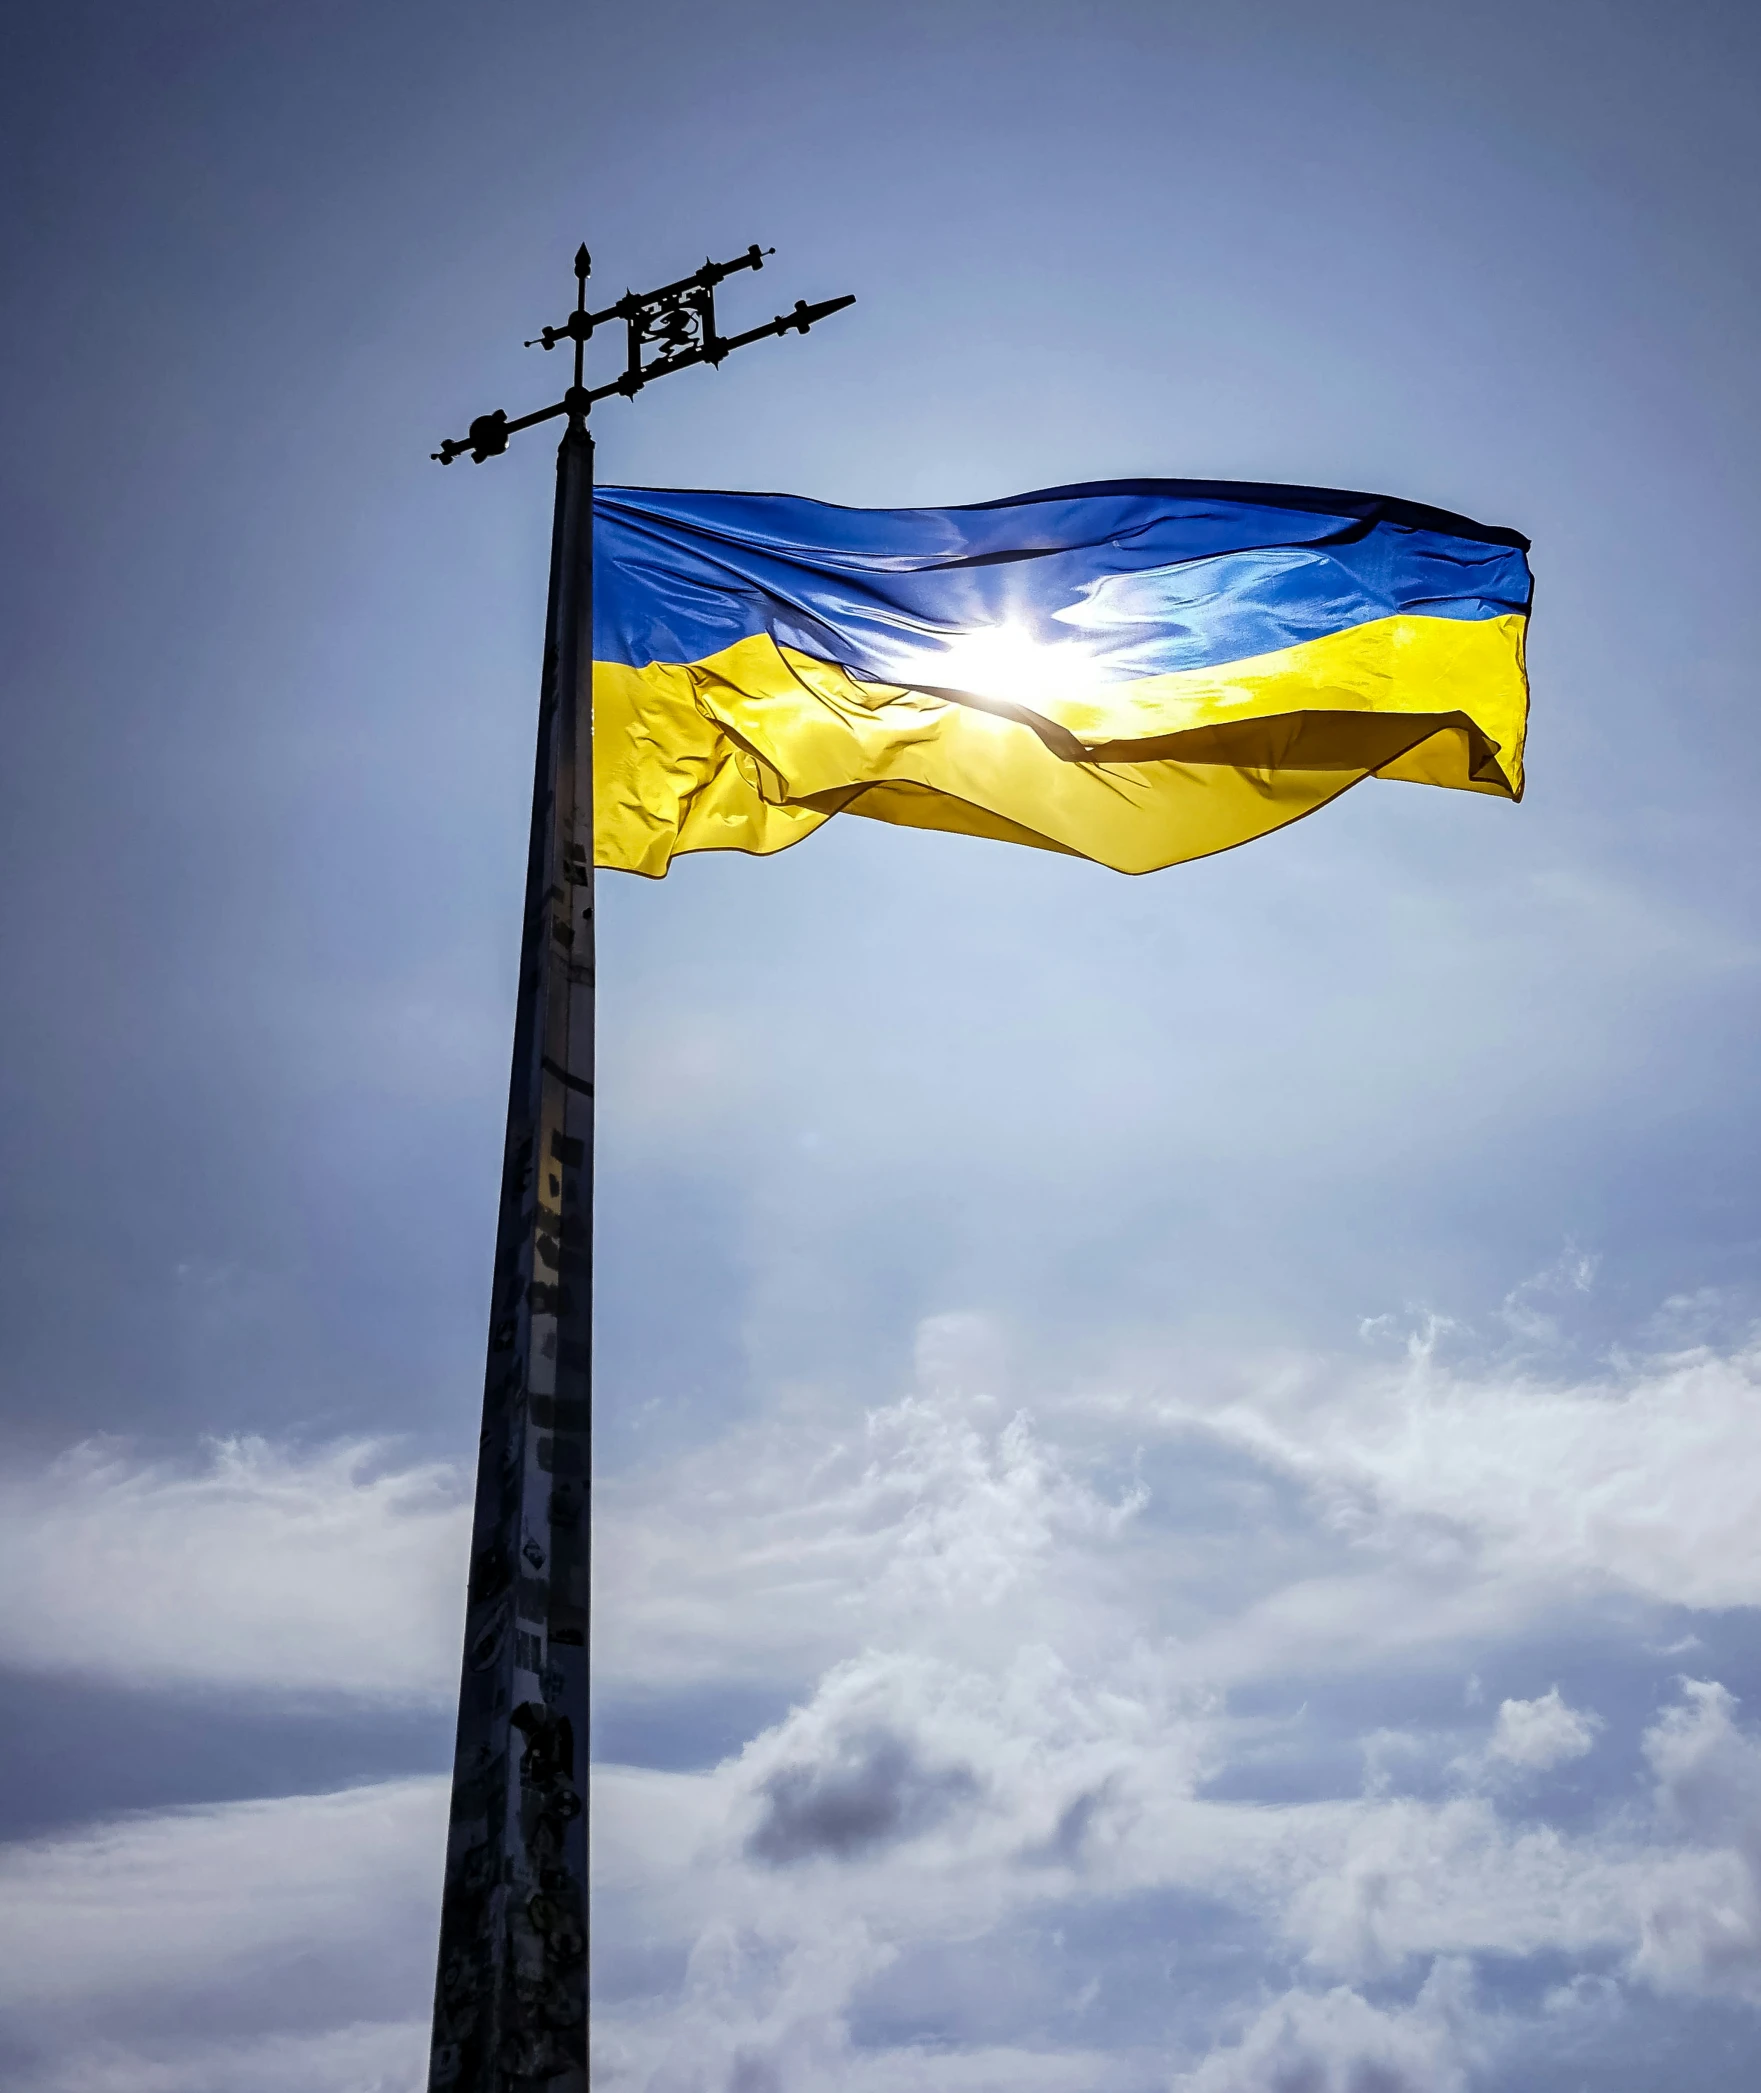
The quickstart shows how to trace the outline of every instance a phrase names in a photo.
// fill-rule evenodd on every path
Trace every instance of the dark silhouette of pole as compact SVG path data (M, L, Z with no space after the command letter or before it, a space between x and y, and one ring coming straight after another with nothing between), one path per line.
M713 291L728 274L764 264L757 248L596 314L587 311L588 251L576 252L576 311L527 346L573 343L573 382L560 402L512 422L499 410L433 454L444 464L467 452L479 463L504 451L510 433L566 416L559 452L516 1021L495 1257L430 2067L430 2093L586 2093L586 1779L589 1641L595 957L592 726L592 404L774 335L808 326L854 299L807 306L730 339L716 333ZM627 328L625 371L593 391L584 385L584 349L595 328L615 319Z

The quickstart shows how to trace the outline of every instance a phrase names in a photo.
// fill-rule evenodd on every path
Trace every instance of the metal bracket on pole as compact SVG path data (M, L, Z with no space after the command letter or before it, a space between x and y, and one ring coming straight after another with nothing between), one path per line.
M845 296L726 338L717 332L713 292L728 274L763 266L756 244L743 255L597 313L587 311L588 250L576 252L577 306L561 327L546 327L530 346L574 345L573 381L560 402L514 420L498 409L432 455L443 463L500 456L514 432L562 416L524 919L472 1543L429 2080L431 2093L586 2093L586 1773L588 1688L595 976L591 699L593 443L586 426L592 404L615 393L630 399L651 381L813 322L854 302ZM595 329L617 319L627 327L625 370L597 390L585 386L584 351Z

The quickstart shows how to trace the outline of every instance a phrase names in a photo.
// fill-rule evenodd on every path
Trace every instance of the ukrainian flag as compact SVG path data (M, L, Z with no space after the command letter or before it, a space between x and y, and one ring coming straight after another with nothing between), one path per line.
M1150 480L1097 483L951 509L852 510L785 495L608 488L596 495L594 712L597 863L658 878L683 851L779 851L840 813L1033 845L1138 874L1232 847L1302 817L1369 775L1520 799L1527 697L1523 647L1532 586L1521 535L1397 499L1272 485Z

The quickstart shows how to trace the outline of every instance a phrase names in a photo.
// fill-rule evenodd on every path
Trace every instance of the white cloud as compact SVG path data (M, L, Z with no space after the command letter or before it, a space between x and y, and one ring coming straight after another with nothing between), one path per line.
M1609 1966L1670 1997L1757 1995L1761 1752L1722 1687L1693 1682L1646 1737L1656 1785L1652 1815L1581 1836L1507 1824L1490 1798L1374 1799L1273 1809L1207 1802L1195 1783L1214 1733L1156 1698L1153 1662L1080 1677L1031 1649L984 1673L904 1654L851 1661L805 1706L720 1769L691 1776L602 1767L594 1780L596 1911L608 1997L596 2014L600 2083L650 2093L901 2093L936 2086L1104 2093L1163 2084L1139 2042L1107 2051L1074 1997L1060 2039L857 2042L852 2030L864 1995L906 1956L935 1956L1032 1918L1043 1932L1117 1908L1122 1942L1142 1935L1141 1894L1180 1887L1210 1900L1186 1924L1202 1943L1219 1905L1249 1916L1307 1966L1312 1981L1279 1998L1178 2081L1185 2093L1251 2093L1275 2085L1436 2093L1463 2084L1510 2030L1474 2003L1466 1965L1481 1954L1582 1961L1600 1999ZM15 2042L38 2053L21 2093L414 2093L431 1971L445 1783L429 1780L149 1817L0 1851L0 2002ZM824 1775L855 1780L854 1838L825 1810ZM791 1837L757 1840L789 1768L811 1776L784 1800ZM1366 1997L1365 1981L1409 1981L1431 1970L1409 2005ZM1216 2028L1230 2016L1227 1994L1191 2002ZM880 1735L898 1742L890 1764L850 1749ZM649 1958L646 1975L619 1974L618 1955Z
M1019 1413L987 1393L940 1386L854 1419L800 1399L661 1470L596 1482L597 1666L606 1685L661 1686L718 1677L809 1678L870 1640L904 1640L927 1652L970 1653L1028 1632L1053 1645L1136 1631L1114 1588L1123 1568L1115 1544L1146 1502L1140 1487L1096 1488Z
M180 2039L76 2045L70 2052L22 2069L12 2081L12 2093L424 2093L427 2083L428 2023L413 2021L356 2023L312 2035L275 2033L236 2040Z
M948 1319L926 1331L919 1387L857 1418L802 1396L651 1473L611 1479L600 1524L601 1692L786 1678L799 1704L721 1765L696 1774L601 1766L593 1781L601 2082L647 2093L885 2093L921 2085L1149 2089L1191 2057L1193 2093L1268 2085L1446 2087L1471 2078L1497 2032L1459 1967L1542 1956L1566 1974L1681 1999L1761 1999L1761 1753L1722 1687L1691 1683L1645 1736L1653 1792L1570 1832L1510 1813L1515 1778L1585 1757L1602 1720L1553 1690L1503 1700L1455 1792L1410 1794L1409 1765L1447 1786L1464 1716L1370 1727L1343 1744L1388 1775L1369 1789L1263 1806L1212 1787L1253 1725L1231 1717L1224 1688L1301 1662L1339 1665L1472 1635L1492 1647L1511 1625L1627 1580L1718 1576L1673 1506L1729 1448L1758 1369L1695 1355L1606 1391L1451 1378L1432 1360L1320 1389L1310 1369L1259 1378L1223 1401L1080 1396L1017 1409L983 1329ZM0 1891L46 1924L0 1937L0 1996L39 2027L52 2008L90 2031L67 2069L107 2093L105 2042L168 2072L143 2000L201 2000L205 2041L240 2044L239 2083L279 2093L303 2044L329 2042L366 2089L391 2020L414 2025L427 2001L434 1887L386 1923L387 1885L416 1880L415 1819L439 1808L439 1785L397 1804L393 1790L147 1820L4 1855ZM308 1457L244 1446L183 1469L86 1450L10 1501L26 1522L70 1512L103 1573L61 1595L47 1618L119 1672L130 1624L95 1625L98 1600L136 1576L146 1676L229 1677L251 1686L382 1681L379 1644L359 1631L363 1588L406 1613L463 1564L463 1508L443 1471L383 1474L355 1450ZM876 1998L935 1999L934 1963L1026 1937L1050 1960L1010 2017L980 1995L878 2036L864 2019ZM1214 1938L1222 1912L1242 1959L1196 1985L1124 2000L1045 1944L1069 1929L1175 1957ZM311 2016L264 2004L297 1939L326 1942ZM395 1938L408 1949L396 2012L364 2003L358 1978ZM1602 1478L1600 1508L1561 1537L1562 1499ZM452 1624L430 1638L429 1690L451 1691ZM1111 2026L1121 2010L1162 2015L1161 2050ZM180 1607L194 1621L181 1675L164 1652ZM191 2087L230 2069L224 2047L187 2064ZM1141 1474L1115 1457L1122 1417L1145 1452ZM221 1573L255 1535L260 1556L227 1587ZM249 2023L211 2024L214 1998Z
M1559 1386L1527 1376L1476 1375L1447 1368L1426 1341L1397 1370L1346 1374L1299 1370L1263 1375L1245 1391L1216 1401L1173 1395L1154 1405L1166 1421L1193 1424L1308 1485L1341 1535L1414 1567L1452 1565L1459 1622L1469 1627L1482 1603L1506 1626L1512 1613L1594 1580L1662 1602L1704 1608L1761 1605L1761 1473L1748 1455L1761 1419L1761 1348L1721 1355L1700 1350L1645 1364L1604 1382Z
M1193 1370L1171 1391L1142 1359L1125 1383L1039 1397L1028 1415L997 1391L998 1372L946 1371L940 1325L918 1390L861 1418L797 1390L768 1413L667 1465L605 1478L598 1492L602 1677L609 1689L648 1692L715 1680L758 1680L796 1690L859 1647L900 1644L965 1661L998 1639L1039 1640L1069 1659L1093 1645L1156 1644L1196 1691L1457 1652L1465 1667L1512 1634L1607 1596L1714 1609L1761 1602L1761 1477L1747 1453L1761 1416L1761 1350L1677 1355L1586 1385L1450 1368L1426 1342L1394 1368L1299 1359L1235 1368L1226 1387ZM1119 1449L1137 1449L1146 1474L1177 1475L1179 1515L1119 1465Z
M1175 2081L1183 2093L1462 2093L1480 2045L1471 2006L1471 1973L1463 1963L1438 1961L1412 2005L1382 2010L1344 1986L1322 1993L1292 1991L1265 2008L1238 2043L1214 2052L1193 2072Z
M421 2084L445 1834L446 1783L432 1778L380 1783L334 1793L143 1816L0 1849L0 2006L12 2045L38 2060L14 2080L36 2093L153 2093L407 2093Z
M1576 1710L1565 1703L1556 1685L1545 1695L1532 1700L1510 1699L1502 1701L1488 1750L1491 1757L1529 1771L1543 1771L1588 1754L1603 1723L1592 1713Z
M687 1972L682 1986L608 1994L598 2020L624 2083L645 2088L771 2086L780 2093L893 2082L851 2053L849 2030L866 1994L904 1959L1117 1911L1120 1944L1141 1938L1145 1894L1180 1892L1201 1900L1183 1921L1171 1907L1164 1954L1215 1935L1219 1907L1257 1927L1264 1946L1241 1974L1295 1964L1310 1978L1194 2071L1192 2093L1276 2085L1434 2089L1465 2084L1500 2029L1472 2000L1466 1972L1478 1958L1575 1963L1602 2007L1610 1970L1667 1998L1761 1996L1756 1856L1761 1847L1761 1745L1737 1727L1720 1688L1694 1688L1648 1734L1658 1784L1649 1808L1577 1834L1508 1820L1492 1797L1378 1798L1274 1808L1208 1801L1194 1783L1210 1733L1145 1706L1120 1678L1082 1681L1021 1656L1006 1671L966 1675L913 1658L872 1656L832 1674L815 1700L711 1774L662 1776L601 1768L595 1786L601 1926L613 1940L674 1943ZM1431 1971L1410 2007L1373 2003L1359 1987L1411 1983ZM1090 2054L1067 2015L1069 2083L1086 2086ZM973 2029L943 2028L943 2045L961 2051L988 2009L979 1999ZM1553 2013L1578 1996L1556 1982Z
M818 1679L791 1714L712 1772L668 1776L602 1767L596 1780L602 1930L676 1957L684 1983L605 1968L605 2081L655 2092L915 2086L923 2059L991 2057L999 2087L1028 2055L1049 2085L1137 2085L1143 2059L1126 2044L1101 2071L1076 2005L1033 2046L999 2051L983 2004L940 2007L925 2041L854 2042L866 1999L936 1994L906 1974L980 1942L1059 1932L1075 1913L1141 1944L1143 1898L1166 1900L1167 1954L1214 1935L1219 1909L1247 1929L1238 1978L1295 1967L1307 1979L1194 2069L1194 2090L1465 2086L1511 2029L1472 1997L1467 1968L1544 1957L1573 1973L1552 1985L1554 2023L1584 1985L1642 1986L1670 1999L1751 1993L1756 1748L1716 1689L1691 1688L1649 1735L1655 1795L1572 1832L1507 1814L1511 1780L1587 1756L1604 1724L1556 1690L1502 1700L1462 1791L1427 1800L1372 1781L1370 1793L1268 1807L1209 1796L1241 1734L1215 1684L1437 1648L1452 1634L1483 1642L1629 1579L1669 1585L1724 1576L1676 1510L1731 1453L1756 1393L1755 1361L1678 1358L1609 1391L1448 1376L1433 1359L1323 1387L1304 1366L1207 1405L1155 1396L1043 1399L1032 1421L998 1398L1000 1347L950 1320L926 1334L918 1391L857 1425L804 1399L653 1476L615 1483L605 1535L610 1678L694 1680L812 1667ZM1365 1763L1424 1766L1447 1783L1459 1730L1367 1732ZM1147 1489L1096 1463L1126 1432L1161 1455ZM1160 1518L1154 1483L1174 1450L1201 1517ZM1304 1485L1274 1520L1239 1454ZM1746 1486L1721 1477L1723 1530L1736 1533ZM1180 2009L1226 2025L1229 1985ZM1364 1986L1422 1986L1404 2006ZM1570 1497L1602 1494L1574 1527Z
M1646 1733L1644 1749L1657 1780L1657 1809L1662 1826L1683 1841L1681 1853L1648 1884L1643 1904L1643 1939L1633 1962L1635 1973L1660 1990L1732 1994L1761 2002L1761 1741L1737 1727L1734 1697L1717 1681L1683 1681L1683 1698Z
M1569 1243L1554 1264L1522 1281L1507 1294L1499 1309L1499 1318L1518 1341L1545 1348L1557 1343L1561 1335L1559 1314L1548 1304L1569 1302L1573 1295L1586 1295L1592 1290L1600 1258Z
M437 1463L398 1469L371 1443L351 1442L304 1450L239 1438L211 1442L197 1462L143 1461L121 1445L81 1444L44 1469L0 1473L0 1582L9 1596L0 1618L0 1663L144 1684L215 1684L283 1693L341 1693L400 1700L445 1700L456 1690L470 1515L457 1473Z
M1268 1916L1314 1968L1354 1979L1388 1976L1434 1955L1529 1955L1547 1951L1579 1956L1619 1951L1634 1939L1631 1870L1617 1851L1565 1838L1551 1827L1513 1828L1485 1797L1460 1797L1438 1804L1404 1798L1291 1814L1277 1874L1265 1883Z

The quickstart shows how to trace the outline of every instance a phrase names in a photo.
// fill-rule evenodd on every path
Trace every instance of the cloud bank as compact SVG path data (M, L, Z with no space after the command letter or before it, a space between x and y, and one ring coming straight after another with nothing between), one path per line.
M926 1325L910 1392L866 1411L803 1391L713 1440L605 1477L599 1508L600 1706L696 1710L762 1687L776 1710L716 1763L594 1769L596 2084L646 2093L893 2093L894 2088L1478 2093L1559 2068L1614 2088L1629 2047L1710 2010L1748 2027L1761 2002L1761 1713L1696 1658L1691 1624L1761 1597L1752 1538L1757 1489L1737 1458L1761 1389L1756 1351L1674 1353L1576 1381L1526 1365L1456 1367L1429 1341L1387 1363L1281 1359L1207 1380L1173 1365L1012 1394L1000 1335L972 1317ZM318 2085L403 2092L429 1983L442 1784L416 1782L136 1820L0 1853L14 1935L0 1940L0 2006L32 2089ZM413 1695L449 1692L464 1514L456 1477L353 1447L306 1452L247 1443L180 1466L95 1448L1 1485L14 1564L68 1524L93 1537L90 1573L57 1585L9 1655L137 1680ZM1602 1670L1568 1685L1547 1668L1593 1631ZM56 2042L50 2021L73 2012L90 2039Z
M281 2093L324 2086L364 2093L414 2093L425 2080L426 2030L446 1807L446 1783L430 1779L381 1783L331 1794L151 1815L0 1849L0 2048L7 2084L25 2093Z
M357 1440L306 1451L251 1438L210 1441L192 1461L143 1460L118 1443L80 1444L45 1468L0 1471L0 1580L10 1599L0 1619L0 1662L17 1667L155 1686L175 1684L395 1700L443 1700L456 1690L470 1515L460 1476L441 1463L395 1468L385 1448Z

